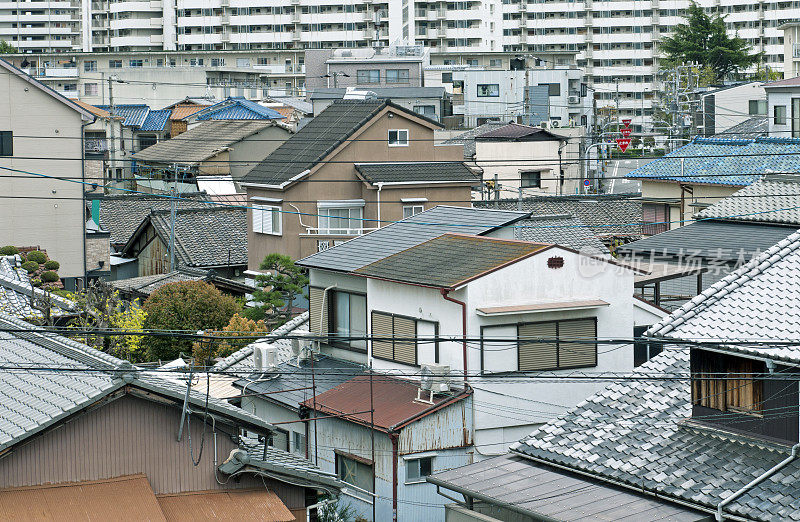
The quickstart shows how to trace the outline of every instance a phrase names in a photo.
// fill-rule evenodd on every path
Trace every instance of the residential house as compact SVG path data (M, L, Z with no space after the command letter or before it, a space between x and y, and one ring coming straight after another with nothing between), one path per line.
M673 310L788 236L800 228L800 212L797 207L797 195L800 191L800 177L792 174L776 174L767 176L702 210L694 217L698 220L680 228L669 230L616 248L619 255L634 262L663 263L676 270L699 268L704 270L696 282L689 278L673 279L642 288L643 295L656 304Z
M309 95L309 99L313 105L314 114L317 115L330 105L333 101L358 96L383 100L389 100L406 109L425 116L436 121L442 121L443 117L449 116L452 110L449 98L444 87L397 87L333 88L321 88L313 90Z
M688 144L629 173L627 178L642 181L642 219L645 224L645 233L656 233L691 223L695 206L708 206L757 180L764 174L794 172L800 171L800 140L787 138L723 139L698 137Z
M0 450L5 456L0 463L0 499L6 515L20 519L129 519L133 512L150 520L230 519L236 516L286 522L305 518L320 493L338 495L342 484L332 475L291 454L273 448L256 452L257 440L245 438L245 432L267 438L275 428L267 422L221 399L187 389L186 381L148 371L59 335L43 334L22 321L0 313L0 358L5 366L19 364L22 353L31 370L9 374L3 379L10 385L0 393L6 411L0 422ZM53 379L52 368L63 369L59 378Z
M119 253L124 257L138 259L138 276L148 276L173 272L181 266L206 270L213 269L223 278L240 277L247 266L246 210L238 208L213 207L177 210L174 225L174 236L170 210L153 210L142 221ZM174 237L174 254L176 265L170 266L170 246L172 237Z
M3 172L3 194L8 196L0 206L0 245L38 245L61 263L60 273L67 289L74 289L86 273L85 225L86 219L83 200L84 184L71 182L84 179L84 128L95 120L95 115L0 59L0 166Z
M476 153L476 137L490 131L507 125L507 122L491 121L481 125L459 133L454 136L449 137L442 142L443 145L463 145L464 151L464 160L474 162ZM449 131L440 131L444 133Z
M248 212L250 227L248 234L249 268L255 271L266 255L277 252L297 259L360 235L383 224L398 220L431 207L441 200L469 206L472 186L480 183L479 177L463 164L461 148L434 145L434 130L441 127L438 123L384 100L349 101L341 100L334 103L296 133L244 176L240 184L246 189L250 208Z
M169 134L170 128L168 124L169 118L172 112L170 109L154 110L145 104L115 104L114 106L108 105L96 105L96 107L109 113L116 117L123 117L123 126L129 128L132 135L131 141L123 140L119 143L123 150L132 153L146 148L166 138Z
M110 112L77 100L73 101L94 115L96 119L90 124L85 126L85 134L84 147L86 158L98 159L103 163L99 166L100 172L91 177L99 178L97 182L101 189L96 191L99 195L106 192L106 187L124 187L125 173L131 171L126 156L126 142L129 147L133 140L132 128L123 126L124 117L118 115L112 116Z
M66 321L76 316L77 305L72 301L33 285L27 271L22 268L21 258L18 254L11 256L0 256L0 312L24 320L48 325L53 324L65 325Z
M184 118L219 102L220 101L212 98L187 97L163 108L171 110L169 118L169 135L173 138L187 130L188 126Z
M697 110L695 117L697 124L697 134L706 137L730 137L727 131L749 119L756 118L767 122L767 96L765 92L765 84L760 81L752 81L711 89L697 95ZM756 136L745 136L750 139Z
M177 270L162 274L157 274L112 281L112 285L120 292L121 297L129 300L138 299L146 299L154 292L166 284L177 282L194 281L201 281L209 283L222 292L241 298L254 291L254 287L226 278L218 276L215 270L204 270L192 268L185 266L179 266Z
M290 136L292 132L287 124L274 120L213 120L203 121L178 136L158 143L131 156L137 163L137 172L142 176L169 180L177 178L184 184L196 184L196 190L205 191L209 194L228 194L237 192L235 184L258 162L264 159Z
M796 233L756 257L649 330L647 336L668 346L666 350L633 373L632 378L615 383L513 446L507 455L428 478L450 496L453 490L464 495L466 500L453 508L466 520L509 519L513 516L530 518L606 520L610 519L731 520L790 520L797 517L796 483L800 476L798 453L798 397L795 371L800 358L795 344L800 342L800 294L794 290L800 283L800 233ZM571 487L573 494L557 503L536 501L539 488L557 484L559 488ZM691 375L691 379L661 379L657 375ZM645 512L643 501L658 502Z
M779 138L783 137L800 138L800 77L790 77L785 79L766 83L763 86L767 94L766 106L770 137Z

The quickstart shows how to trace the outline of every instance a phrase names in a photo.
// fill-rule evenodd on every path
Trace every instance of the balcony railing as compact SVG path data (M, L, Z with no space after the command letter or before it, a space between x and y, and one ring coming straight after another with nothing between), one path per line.
M108 151L108 142L106 139L98 138L89 138L85 140L85 148L84 146L86 152L104 152Z
M327 228L306 227L306 235L331 236L358 236L377 229L377 227L371 228L336 229Z

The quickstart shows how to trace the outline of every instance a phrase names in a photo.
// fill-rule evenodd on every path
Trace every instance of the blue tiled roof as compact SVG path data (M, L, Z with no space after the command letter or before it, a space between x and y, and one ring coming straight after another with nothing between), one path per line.
M124 117L123 126L140 127L144 123L150 111L149 106L144 104L123 104L114 106L114 115ZM97 107L110 112L110 105L95 105Z
M658 179L697 183L746 186L758 180L762 175L772 173L800 172L800 139L759 137L754 139L698 138L688 144L659 159L653 161L629 173L627 177L637 179Z
M163 131L171 114L172 110L166 109L168 110L150 110L147 115L144 121L141 125L140 130L145 131Z
M279 112L251 101L244 98L229 98L198 113L197 114L197 120L201 121L206 120L260 120L281 119L285 118Z

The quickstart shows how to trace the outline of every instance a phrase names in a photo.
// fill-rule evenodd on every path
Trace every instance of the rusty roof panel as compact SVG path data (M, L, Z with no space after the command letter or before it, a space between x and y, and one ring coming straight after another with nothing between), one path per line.
M157 500L168 522L194 522L200 520L240 521L257 520L268 522L295 522L295 517L274 492L263 489L256 490L237 490L197 492L174 495L160 495Z
M416 400L419 382L380 375L372 375L372 395L370 388L370 376L357 376L330 390L316 396L316 410L326 415L353 414L343 417L344 419L370 426L370 396L373 395L374 415L374 427L385 431L429 410L433 411L439 406L453 398L453 395L434 397L434 405L414 401ZM313 408L313 401L309 399L302 404L306 407ZM454 395L464 398L467 394L458 389Z

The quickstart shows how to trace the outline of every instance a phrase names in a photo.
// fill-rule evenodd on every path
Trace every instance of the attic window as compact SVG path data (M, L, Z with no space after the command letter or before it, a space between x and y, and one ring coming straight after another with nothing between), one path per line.
M555 269L562 268L564 265L564 261L563 257L552 257L547 260L547 264L548 268Z
M765 371L763 362L748 359L698 350L692 352L692 401L693 405L721 411L729 411L760 415L763 408L763 381L757 377Z

